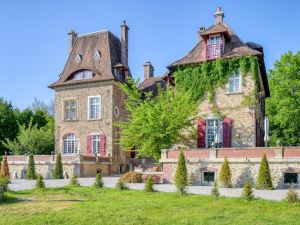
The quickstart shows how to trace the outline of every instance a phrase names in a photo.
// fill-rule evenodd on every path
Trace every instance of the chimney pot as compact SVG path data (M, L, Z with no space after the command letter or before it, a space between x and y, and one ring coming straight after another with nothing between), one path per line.
M71 30L68 34L69 49L69 54L70 54L74 45L75 41L77 37L77 33L73 30Z
M215 20L215 24L220 24L218 23L223 22L223 18L225 17L224 13L222 11L221 7L218 7L215 13L214 14Z
M154 69L151 63L152 62L147 61L143 66L144 66L144 80L146 80L154 76Z

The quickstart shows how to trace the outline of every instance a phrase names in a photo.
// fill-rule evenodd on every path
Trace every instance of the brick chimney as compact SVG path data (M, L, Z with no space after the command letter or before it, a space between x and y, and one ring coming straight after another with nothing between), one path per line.
M224 21L223 20L223 19L225 15L224 14L222 11L221 7L218 7L215 13L214 14L215 20L215 24L217 24Z
M144 67L144 80L146 80L154 76L154 69L151 63L152 62L147 62L143 65Z
M202 41L202 37L201 34L205 31L205 27L200 27L199 31L198 32L198 43Z
M77 37L77 33L73 30L71 30L68 34L69 49L68 53L70 54L73 47L76 39Z
M122 46L121 53L122 64L128 68L128 32L129 28L126 24L126 21L124 20L122 25L121 26L121 42Z

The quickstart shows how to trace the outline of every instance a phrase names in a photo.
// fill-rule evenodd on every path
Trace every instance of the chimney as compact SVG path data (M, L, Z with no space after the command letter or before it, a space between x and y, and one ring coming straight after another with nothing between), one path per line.
M121 45L122 43L121 50L121 55L122 63L124 66L128 68L128 32L129 28L126 24L126 21L124 20L122 25L121 26Z
M205 31L205 27L200 27L199 31L198 32L198 42L199 44L202 40L202 38L201 34Z
M70 54L73 47L76 39L77 37L77 33L73 30L71 30L68 34L69 49L69 54Z
M146 80L154 76L154 69L151 63L152 62L147 62L143 65L144 67L144 80Z
M222 11L221 7L218 7L216 12L214 14L215 20L215 24L220 24L218 23L223 22L223 19L225 15L224 14Z

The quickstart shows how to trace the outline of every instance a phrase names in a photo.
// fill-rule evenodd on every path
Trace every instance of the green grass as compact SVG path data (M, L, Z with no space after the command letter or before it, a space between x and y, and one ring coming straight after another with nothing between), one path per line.
M300 204L290 205L284 202L280 202L261 200L256 200L252 202L246 202L237 198L222 198L216 199L209 196L193 195L182 196L176 193L148 193L141 191L134 191L130 190L120 191L112 189L97 189L90 187L66 187L57 189L48 189L44 191L35 190L12 193L7 193L7 200L5 204L0 206L0 224L5 225L24 224L28 225L33 224L77 224L84 225L99 224L104 225L109 224L113 225L124 224L160 225L161 224L181 224L190 225L201 224L206 225L211 224L215 225L238 224L264 225L271 224L299 224L300 214Z

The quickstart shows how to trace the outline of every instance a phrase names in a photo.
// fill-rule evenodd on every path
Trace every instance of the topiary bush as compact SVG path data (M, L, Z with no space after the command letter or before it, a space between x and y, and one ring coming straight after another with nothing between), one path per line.
M29 156L28 166L27 169L26 178L32 180L36 179L36 172L35 168L34 155L32 154L30 155Z
M0 175L0 186L3 190L4 192L8 190L8 185L10 182L8 177L4 176L1 174Z
M94 184L94 187L99 188L103 188L104 184L102 177L102 174L101 173L97 173Z
M143 175L142 177L143 183L146 183L149 177L152 177L154 184L159 184L161 181L161 177L158 175Z
M247 201L252 201L254 198L254 196L252 188L249 180L248 179L245 183L244 187L243 188L242 195L241 193L241 198Z
M149 175L145 184L144 190L147 192L154 192L154 187L153 189L154 183L153 178L150 176Z
M45 187L45 185L42 175L38 174L40 175L37 175L36 183L35 187L38 189L44 189Z
M260 166L259 171L258 177L255 186L255 188L259 190L273 190L274 188L272 182L272 180L270 172L269 166L266 155L265 153L262 158Z
M79 183L76 175L73 175L70 180L70 181L69 185L72 186L80 186L80 184Z
M229 165L229 160L228 162L227 157L225 157L224 162L222 166L220 171L219 178L220 186L226 188L230 188L232 187L231 178L231 173Z
M131 171L126 173L120 178L124 181L122 182L129 183L142 183L142 177L140 173L137 173L133 171Z
M211 196L217 197L221 196L220 195L218 184L218 181L216 180L215 179L214 184L211 190Z
M188 181L188 177L186 163L185 157L183 152L181 151L179 155L175 177L175 185L179 193L184 194L187 192Z
M125 182L124 182L122 178L123 177L119 178L118 182L116 184L116 189L120 190L124 190L129 189Z
M299 200L299 196L295 189L294 184L292 184L289 190L286 195L285 199L288 203L292 204L298 202Z
M55 179L61 179L65 178L63 176L63 171L62 160L60 152L59 155L58 153L56 159L55 163L55 167L53 171L52 176Z
M9 172L9 168L7 160L7 156L3 156L2 162L1 165L1 171L0 171L3 176L8 177L9 177L10 173Z

